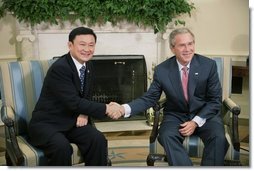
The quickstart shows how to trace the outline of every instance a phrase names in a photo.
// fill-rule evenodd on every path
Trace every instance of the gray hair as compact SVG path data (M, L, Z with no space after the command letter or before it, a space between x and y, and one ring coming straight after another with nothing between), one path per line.
M187 28L178 28L174 30L170 33L169 38L169 44L171 48L174 47L175 43L175 36L179 34L190 33L193 38L193 39L195 43L195 37L193 33Z

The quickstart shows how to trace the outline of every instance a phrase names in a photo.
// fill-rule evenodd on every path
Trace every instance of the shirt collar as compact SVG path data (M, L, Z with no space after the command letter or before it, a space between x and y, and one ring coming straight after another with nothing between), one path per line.
M74 63L79 74L80 74L80 71L79 70L82 66L86 66L85 63L83 65L81 64L71 55L71 57Z
M181 63L177 60L176 59L178 66L180 72L184 66L180 64ZM187 71L190 67L190 61L187 65Z

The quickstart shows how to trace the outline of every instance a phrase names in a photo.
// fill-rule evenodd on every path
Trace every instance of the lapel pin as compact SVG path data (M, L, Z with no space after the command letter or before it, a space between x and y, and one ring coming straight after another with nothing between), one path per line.
M199 73L195 73L195 76L199 75L197 74Z

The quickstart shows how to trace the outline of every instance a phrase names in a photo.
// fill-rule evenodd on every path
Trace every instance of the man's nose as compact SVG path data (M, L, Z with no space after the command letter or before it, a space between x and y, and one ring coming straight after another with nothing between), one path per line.
M90 49L88 45L86 46L84 46L83 50L85 51L89 51Z

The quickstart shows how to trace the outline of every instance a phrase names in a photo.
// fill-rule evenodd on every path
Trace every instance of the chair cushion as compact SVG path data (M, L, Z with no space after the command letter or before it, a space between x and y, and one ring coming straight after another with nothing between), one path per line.
M46 166L47 164L47 160L45 156L44 155L43 151L37 148L30 145L27 140L24 136L17 136L18 143L21 150L23 154L25 160L24 161L24 165L27 166ZM78 149L77 145L72 143L71 145L73 149L72 160L72 165L74 165L82 163L83 160L81 155ZM7 148L8 146L8 141L6 144Z

